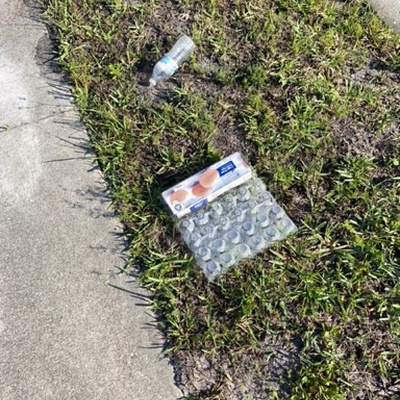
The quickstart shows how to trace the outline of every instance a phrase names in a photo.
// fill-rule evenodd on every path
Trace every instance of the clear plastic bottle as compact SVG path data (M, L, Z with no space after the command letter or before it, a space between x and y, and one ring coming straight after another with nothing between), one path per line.
M167 80L174 74L179 67L183 61L187 60L193 52L195 48L195 45L191 38L185 35L178 39L170 51L163 56L160 61L158 61L153 70L152 76L149 81L150 86L154 87L158 82Z

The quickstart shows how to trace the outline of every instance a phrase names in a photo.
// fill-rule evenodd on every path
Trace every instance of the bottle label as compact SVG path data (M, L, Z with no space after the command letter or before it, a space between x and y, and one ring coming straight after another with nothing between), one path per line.
M170 57L166 55L164 55L159 62L167 66L166 67L166 68L171 75L174 74L178 67L177 63Z

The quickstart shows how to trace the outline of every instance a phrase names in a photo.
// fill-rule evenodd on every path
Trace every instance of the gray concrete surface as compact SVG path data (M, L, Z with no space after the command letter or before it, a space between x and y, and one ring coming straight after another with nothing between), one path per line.
M369 0L370 3L380 17L390 26L396 31L400 31L400 0Z
M109 202L101 174L92 162L86 135L71 104L69 89L45 61L48 42L45 26L30 16L34 11L22 0L0 0L2 15L0 28L0 400L7 400L129 400L174 400L181 395L174 384L172 367L160 355L162 340L141 296L147 294L119 274L117 267L123 265L123 244L120 238L121 228L109 207ZM131 292L115 289L110 284Z

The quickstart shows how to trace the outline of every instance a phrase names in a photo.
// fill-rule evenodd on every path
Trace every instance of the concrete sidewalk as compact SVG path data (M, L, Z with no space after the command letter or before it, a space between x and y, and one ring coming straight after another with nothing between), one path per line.
M24 0L0 0L2 19L0 23L0 316L0 400L157 400L174 400L181 394L174 384L172 367L159 356L163 343L142 297L146 295L138 286L117 273L117 266L122 266L123 244L120 237L121 231L118 221L109 209L109 200L102 177L96 165L92 163L87 136L71 103L69 88L62 81L62 77L45 65L46 51L49 44L44 25L30 15L35 11L26 6ZM128 290L117 290L109 284Z
M400 31L400 0L369 0L370 4L381 18L390 26L396 31Z

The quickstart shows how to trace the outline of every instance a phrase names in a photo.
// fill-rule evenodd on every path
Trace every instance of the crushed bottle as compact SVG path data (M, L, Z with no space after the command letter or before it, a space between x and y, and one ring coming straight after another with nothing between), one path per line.
M150 87L154 87L158 83L162 81L168 80L176 71L182 63L184 61L188 59L195 49L195 45L192 39L186 35L180 37L169 52L164 55L157 63L154 67L153 71L152 76L149 81Z

